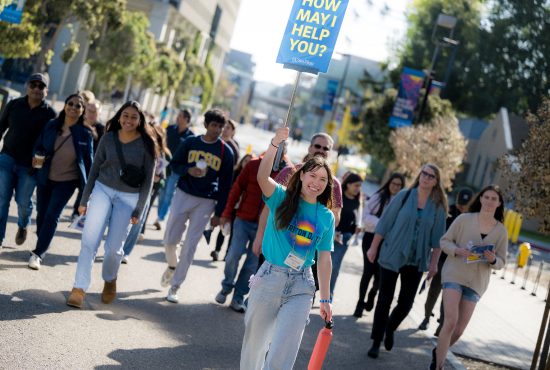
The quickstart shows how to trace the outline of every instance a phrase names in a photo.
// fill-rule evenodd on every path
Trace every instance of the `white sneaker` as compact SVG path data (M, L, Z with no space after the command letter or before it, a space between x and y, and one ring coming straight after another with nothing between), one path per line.
M127 264L129 260L129 256L128 255L124 255L122 258L121 263L123 264Z
M142 233L140 233L137 240L138 243L142 242L144 239L144 234Z
M243 303L244 302L240 302L233 299L231 302L231 303L230 307L237 312L244 313L245 313L247 308Z
M175 303L179 303L178 288L174 286L172 286L169 291L166 299L170 302Z
M219 304L224 304L226 301L228 294L230 294L230 292L227 292L222 289L217 295L215 298L216 302L221 303Z
M163 274L161 280L161 285L162 287L166 287L170 285L170 282L175 270L171 269L168 267Z
M33 253L31 253L31 258L30 256L28 267L32 269L39 270L40 268L40 266L41 258L36 255Z

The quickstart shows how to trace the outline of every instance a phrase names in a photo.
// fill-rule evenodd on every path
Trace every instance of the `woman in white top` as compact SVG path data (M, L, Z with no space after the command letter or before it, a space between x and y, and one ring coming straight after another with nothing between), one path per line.
M363 310L370 312L374 306L374 300L378 291L379 285L379 271L378 258L379 252L373 264L367 259L367 252L371 245L374 235L374 230L384 210L398 192L404 188L405 184L405 176L399 173L393 173L385 184L378 190L375 193L366 204L363 212L362 221L365 231L363 238L362 244L364 264L364 269L360 284L359 297L354 316L361 318ZM374 275L373 284L368 296L367 302L365 302L365 297L370 281Z

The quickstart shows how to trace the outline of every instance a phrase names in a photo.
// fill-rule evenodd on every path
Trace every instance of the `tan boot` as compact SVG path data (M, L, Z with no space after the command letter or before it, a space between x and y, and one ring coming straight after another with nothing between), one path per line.
M85 292L82 289L78 288L73 288L67 301L67 305L78 308L81 308L85 296Z
M104 288L101 297L102 301L106 304L109 304L113 302L116 296L116 279L117 281L116 277L113 281L104 283Z

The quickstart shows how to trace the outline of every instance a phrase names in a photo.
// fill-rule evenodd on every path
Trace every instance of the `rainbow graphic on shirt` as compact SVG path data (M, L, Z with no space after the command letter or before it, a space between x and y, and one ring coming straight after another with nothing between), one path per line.
M294 237L296 237L295 251L299 253L300 255L305 256L307 252L312 250L311 246L312 242L319 243L321 240L321 236L315 234L315 227L314 220L310 220L307 218L303 219L300 219L296 222L295 220L289 225L285 233L285 237L290 245L292 246L294 242Z

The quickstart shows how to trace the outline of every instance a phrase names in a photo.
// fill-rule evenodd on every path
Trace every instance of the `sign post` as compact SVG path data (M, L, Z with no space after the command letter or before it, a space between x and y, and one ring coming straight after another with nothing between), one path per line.
M316 75L327 72L338 36L345 14L349 0L295 0L290 15L279 50L276 63L283 64L283 68L296 70L297 73L288 112L284 124L286 127L289 123L300 78L302 72L310 73ZM278 172L280 159L284 148L284 142L282 142L278 150L273 170Z

